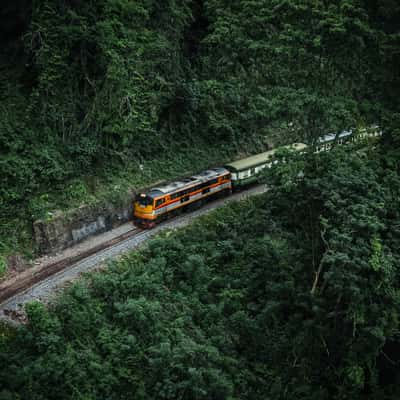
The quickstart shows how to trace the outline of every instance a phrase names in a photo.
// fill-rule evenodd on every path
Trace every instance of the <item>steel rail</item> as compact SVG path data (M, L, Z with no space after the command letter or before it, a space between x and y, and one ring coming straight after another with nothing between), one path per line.
M55 262L44 266L30 274L7 285L0 291L0 305L14 297L24 292L36 284L81 261L97 253L111 248L120 243L137 235L144 230L140 228L135 228L131 230L82 252Z

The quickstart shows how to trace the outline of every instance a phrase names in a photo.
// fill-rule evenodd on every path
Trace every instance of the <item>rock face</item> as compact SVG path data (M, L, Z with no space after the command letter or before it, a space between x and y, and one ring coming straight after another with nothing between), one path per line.
M39 220L34 223L34 237L39 255L51 254L76 244L84 240L89 237L108 231L132 219L133 213L133 206L134 192L128 192L124 198L116 204L107 204L95 206L83 206L68 212L55 212L50 220Z

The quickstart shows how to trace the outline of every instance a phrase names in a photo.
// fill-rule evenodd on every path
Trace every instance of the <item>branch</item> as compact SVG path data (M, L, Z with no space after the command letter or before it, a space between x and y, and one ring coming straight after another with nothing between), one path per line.
M310 290L311 295L314 295L315 292L318 284L320 275L322 271L323 265L323 256L320 262L318 269L315 273L315 276L311 291ZM321 231L321 238L328 252L330 250L329 245L326 239L325 240L326 227L322 230Z

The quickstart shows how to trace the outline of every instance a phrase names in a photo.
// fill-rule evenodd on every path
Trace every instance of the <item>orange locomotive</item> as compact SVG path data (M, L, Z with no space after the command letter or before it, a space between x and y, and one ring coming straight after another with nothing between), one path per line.
M134 223L139 226L147 228L153 228L158 222L176 214L189 206L200 206L207 199L223 194L227 195L231 193L232 189L230 172L224 168L214 168L205 171L198 174L169 184L164 186L153 188L146 193L142 193L137 196L134 205Z

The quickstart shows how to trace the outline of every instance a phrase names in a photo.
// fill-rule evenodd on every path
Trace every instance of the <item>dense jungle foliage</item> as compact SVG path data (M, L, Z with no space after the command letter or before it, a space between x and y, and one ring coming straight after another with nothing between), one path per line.
M400 394L400 160L398 152L388 159L386 150L349 152L339 148L329 153L301 157L294 155L290 163L281 163L267 176L272 189L262 196L228 206L179 231L166 233L150 242L148 246L115 262L103 273L93 274L71 287L49 310L34 302L27 308L31 323L18 329L4 329L0 339L0 399L207 399L314 400L351 399L398 399Z
M18 246L11 238L30 237L17 221L31 222L45 210L83 200L98 189L98 178L129 169L140 173L138 164L160 158L179 159L179 152L212 147L234 153L244 150L261 148L263 138L274 136L275 142L287 143L298 139L311 141L323 133L371 123L384 125L385 119L399 111L399 40L400 8L396 0L238 0L4 0L0 9L0 245ZM153 175L164 168L157 166Z
M385 134L377 148L337 148L329 153L288 156L265 176L271 189L267 194L225 208L178 232L166 232L142 249L73 285L48 309L37 303L28 305L29 324L16 328L0 326L0 399L254 399L355 400L400 398L400 151L400 4L394 0L8 0L1 2L0 17L0 255L29 236L26 227L46 209L80 201L97 192L102 181L114 187L113 175L122 177L118 184L123 188L125 176L140 176L136 182L161 176L170 164L191 164L190 152L200 151L192 166L265 146L266 138L278 144L301 140L311 144L320 135L350 127L380 124ZM0 256L0 273L6 267Z

